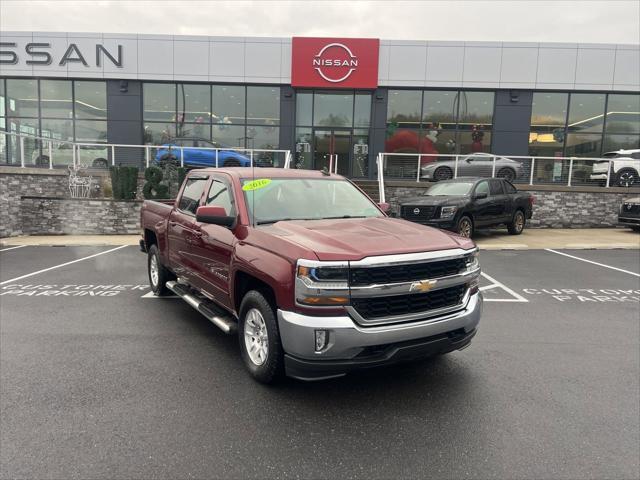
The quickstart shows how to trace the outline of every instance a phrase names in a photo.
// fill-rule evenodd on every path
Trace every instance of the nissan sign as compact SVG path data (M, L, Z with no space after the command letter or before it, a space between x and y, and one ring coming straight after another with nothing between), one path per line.
M316 38L294 37L292 41L292 87L352 88L373 89L378 86L379 39Z

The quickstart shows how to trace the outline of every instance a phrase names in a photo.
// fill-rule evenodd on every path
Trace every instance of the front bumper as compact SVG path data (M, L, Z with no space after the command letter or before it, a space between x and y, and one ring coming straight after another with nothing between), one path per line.
M315 380L339 376L353 370L391 364L461 349L467 346L474 335L482 313L483 301L480 293L471 295L465 307L458 311L438 317L408 323L370 327L363 327L354 322L349 316L321 317L302 315L294 312L278 310L278 321L282 345L285 352L285 368L288 376L306 380ZM328 346L321 352L315 352L315 330L327 330L329 337Z
M640 217L633 217L619 216L618 218L618 222L620 225L629 226L640 226Z

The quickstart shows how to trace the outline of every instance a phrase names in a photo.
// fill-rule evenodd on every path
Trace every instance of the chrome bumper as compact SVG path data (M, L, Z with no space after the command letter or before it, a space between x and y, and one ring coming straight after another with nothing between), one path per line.
M363 327L359 325L348 315L333 317L309 316L289 311L278 310L277 314L281 340L284 351L289 355L303 359L318 361L327 360L349 360L355 357L367 347L383 345L430 337L462 329L466 332L474 331L479 322L484 302L480 293L472 294L463 308L455 312L432 318L407 323L379 326ZM321 352L315 352L315 330L328 330L329 339L327 347Z

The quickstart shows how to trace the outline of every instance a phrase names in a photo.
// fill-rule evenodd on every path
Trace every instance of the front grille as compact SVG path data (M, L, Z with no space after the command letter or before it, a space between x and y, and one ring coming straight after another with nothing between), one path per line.
M365 319L374 319L393 316L397 316L425 312L432 310L455 306L461 304L466 290L466 285L462 284L422 294L412 294L393 296L356 299L352 299L352 304L356 311Z
M419 223L422 223L432 219L434 216L437 207L433 206L401 206L401 217L408 220Z
M364 286L376 284L381 284L398 283L437 278L457 274L465 267L467 260L463 257L453 259L420 263L373 267L355 267L350 270L350 286Z

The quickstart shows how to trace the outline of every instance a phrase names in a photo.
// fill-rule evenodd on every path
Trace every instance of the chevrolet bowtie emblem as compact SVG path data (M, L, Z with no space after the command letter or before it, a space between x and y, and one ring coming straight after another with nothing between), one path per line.
M412 283L409 290L411 292L419 292L423 293L427 292L433 288L436 284L438 280L423 280L421 281L417 281Z

